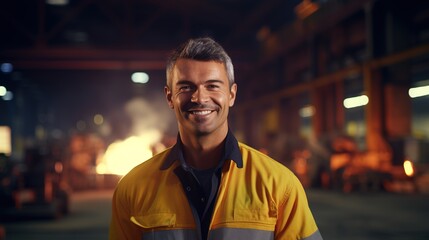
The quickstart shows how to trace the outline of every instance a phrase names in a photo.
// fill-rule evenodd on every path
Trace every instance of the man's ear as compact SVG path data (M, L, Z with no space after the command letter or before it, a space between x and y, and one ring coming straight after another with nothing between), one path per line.
M230 92L229 107L232 107L234 104L236 98L237 90L237 84L235 83L234 82L230 88Z
M164 89L165 94L166 98L168 104L171 109L174 109L174 106L172 102L172 93L169 87L167 86L165 86Z

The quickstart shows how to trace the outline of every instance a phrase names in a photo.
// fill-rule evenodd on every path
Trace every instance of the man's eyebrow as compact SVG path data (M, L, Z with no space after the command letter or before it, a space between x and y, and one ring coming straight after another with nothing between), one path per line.
M177 80L179 81L175 84L178 85L186 85L193 84L191 81L187 80Z
M178 85L193 85L195 84L192 81L188 80L183 79L185 80L177 80L179 81L175 84ZM204 82L205 84L209 83L209 84L211 83L215 83L224 84L224 81L216 79L210 79Z
M205 82L206 83L217 83L224 84L224 81L216 79L210 79Z

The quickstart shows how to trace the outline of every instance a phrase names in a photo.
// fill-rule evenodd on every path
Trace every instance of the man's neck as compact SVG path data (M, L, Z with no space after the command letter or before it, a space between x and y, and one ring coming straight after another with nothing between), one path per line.
M191 166L197 169L207 169L212 168L217 166L219 162L223 152L224 145L223 143L226 137L228 131L215 135L204 135L200 136L190 135L181 135L181 139L183 144L185 161Z

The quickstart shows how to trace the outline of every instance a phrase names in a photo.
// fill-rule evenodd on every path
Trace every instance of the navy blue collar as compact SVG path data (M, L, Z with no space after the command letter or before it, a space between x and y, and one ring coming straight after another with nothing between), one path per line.
M224 141L224 151L223 156L220 160L222 163L226 160L231 160L235 162L238 168L243 168L243 162L241 153L239 149L238 142L230 130L228 133ZM178 133L177 141L168 154L160 169L165 170L169 168L175 161L179 160L183 167L187 167L185 163L183 152L183 144L181 141L180 136Z

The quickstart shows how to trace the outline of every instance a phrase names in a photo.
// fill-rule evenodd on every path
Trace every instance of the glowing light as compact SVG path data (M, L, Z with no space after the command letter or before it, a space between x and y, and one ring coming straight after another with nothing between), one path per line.
M405 173L406 173L406 175L410 177L414 175L414 170L413 163L411 161L407 160L405 161L404 161L403 165Z
M104 119L102 115L100 114L96 114L93 119L94 123L97 125L102 125L104 121Z
M7 91L5 95L1 97L4 99L2 100L9 101L13 99L13 93L11 91Z
M429 84L428 86L424 86L411 88L409 89L408 93L411 98L421 97L424 96L429 95Z
M9 63L2 63L0 66L0 70L4 73L8 73L12 72L13 69L13 65Z
M46 2L47 4L60 6L67 5L69 2L69 0L46 0Z
M7 90L4 86L0 86L0 96L2 96L2 97L6 95L7 91Z
M307 106L305 106L299 110L299 115L303 118L305 118L313 116L315 112L315 108L313 106L309 105Z
M295 12L299 19L304 19L311 15L319 9L319 5L316 3L314 3L310 0L304 0L294 8Z
M0 153L4 153L9 156L11 153L12 148L11 135L11 128L7 126L0 126Z
M156 142L153 140L158 141L161 137L161 133L156 130L151 131L147 131L144 136L132 136L122 141L117 141L109 145L104 155L100 158L100 162L96 165L96 172L99 174L109 174L124 175L130 171L134 167L150 158L153 155L152 148Z
M60 162L55 162L54 167L56 173L61 173L63 170L63 164Z
M348 98L346 98L343 102L344 107L348 109L362 106L367 105L369 101L369 99L366 95L363 95L354 97Z
M132 74L131 78L134 83L141 83L143 84L148 82L149 80L149 75L147 73L143 72L136 72Z

